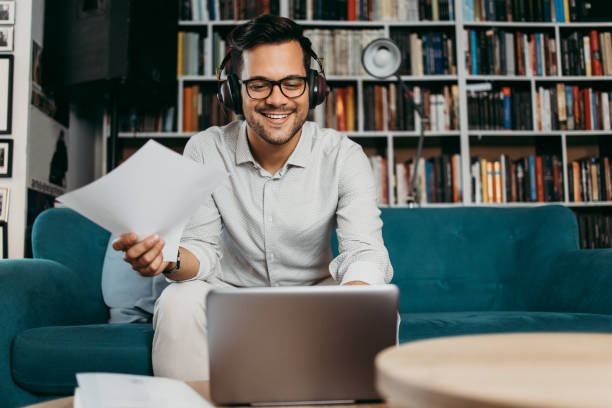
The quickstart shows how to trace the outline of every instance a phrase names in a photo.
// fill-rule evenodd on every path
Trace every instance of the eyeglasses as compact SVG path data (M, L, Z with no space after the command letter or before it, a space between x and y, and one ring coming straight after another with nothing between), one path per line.
M304 93L306 86L306 77L296 76L290 76L277 81L274 81L262 78L258 78L246 80L239 80L240 83L245 85L249 97L256 100L260 100L268 98L271 94L274 86L278 85L283 95L288 98L295 98L300 97Z

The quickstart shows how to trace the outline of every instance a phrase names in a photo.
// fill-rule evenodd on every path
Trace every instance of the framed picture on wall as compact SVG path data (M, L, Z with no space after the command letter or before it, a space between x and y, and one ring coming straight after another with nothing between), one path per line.
M0 24L9 24L13 25L15 21L15 5L14 1L0 1Z
M0 52L8 52L13 51L13 26L0 26Z
M7 187L0 187L0 222L6 222L8 217L9 197L9 188Z
M0 89L7 90L9 92L0 92L0 134L11 134L12 103L13 68L13 55L0 55Z
M12 176L12 168L13 146L13 140L7 139L0 139L0 178L6 178Z
M8 227L6 223L1 221L0 226L0 259L4 259L8 258L8 241L7 237L8 233Z

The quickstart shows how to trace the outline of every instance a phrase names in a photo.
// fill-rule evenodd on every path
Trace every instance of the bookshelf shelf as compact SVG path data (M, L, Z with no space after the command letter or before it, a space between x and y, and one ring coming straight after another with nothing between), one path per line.
M573 28L571 29L578 28L612 28L612 22L570 22L566 23L554 23L561 28Z
M533 78L537 82L575 82L601 82L612 81L612 75L607 75L605 76L538 76Z
M606 201L602 201L600 202L568 202L562 203L565 205L569 207L574 207L578 208L583 207L612 207L612 202Z
M571 130L566 130L564 131L559 131L559 133L562 133L568 136L597 136L612 135L612 130L577 130L569 131Z
M119 138L179 138L187 138L195 134L197 132L119 132L118 135Z
M532 137L537 136L557 136L561 135L562 131L551 131L547 132L527 130L469 130L468 133L469 136L479 137L490 136L505 137L512 136L510 137L519 136L517 137L524 136Z
M205 82L216 81L216 76L210 75L184 75L180 76L177 76L177 80L181 82Z
M338 27L361 28L405 27L455 27L455 21L353 21L331 20L294 20L304 27ZM246 20L218 20L192 21L180 20L177 24L181 27L208 27L206 26L231 27L246 22Z
M493 207L506 208L510 207L521 208L530 208L537 207L545 205L567 205L563 202L507 202L505 203L472 203L467 206L474 207Z
M499 21L464 21L463 24L464 27L498 27L514 29L527 28L553 28L559 24L550 22L519 22L511 21L513 22Z
M597 136L612 135L612 130L563 130L541 131L530 131L508 130L468 130L468 136L542 136L558 136L562 135L573 136Z
M612 75L600 76L533 76L499 75L470 75L466 76L466 81L498 81L502 82L517 81L531 82L529 81L542 82L604 82L612 80Z
M483 82L491 81L499 81L504 82L517 81L528 82L532 81L534 77L530 76L516 76L506 75L508 76L500 75L466 75L466 81L485 81Z
M304 26L309 27L356 27L354 28L362 27L367 28L386 27L384 26L393 27L415 27L424 28L430 27L434 28L439 27L455 27L455 21L345 21L313 20L297 20L298 23Z

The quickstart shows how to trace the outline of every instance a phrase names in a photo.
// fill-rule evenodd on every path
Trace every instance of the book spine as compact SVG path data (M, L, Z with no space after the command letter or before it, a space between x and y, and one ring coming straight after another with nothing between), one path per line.
M603 74L602 71L601 56L598 37L596 30L591 30L590 33L591 57L592 69L593 75L597 76L601 76Z
M538 201L537 189L536 172L536 161L535 156L532 155L528 157L529 163L529 183L530 201L534 202Z
M487 184L487 202L492 203L496 203L495 194L495 187L494 166L494 162L487 162L486 172Z
M502 176L501 165L500 161L493 162L494 185L495 189L494 191L495 203L502 203L503 199L502 188L503 190Z
M504 129L508 130L512 130L512 124L511 91L511 87L502 87L503 101L503 125Z
M592 76L591 50L590 43L590 39L588 36L584 36L583 39L583 46L584 64L585 68L584 71L584 75L588 76ZM582 72L578 73L582 75Z
M581 171L579 163L575 161L571 163L573 170L573 174L574 196L574 202L583 202L582 195Z
M544 188L543 173L543 169L542 156L536 156L536 190L537 188L536 194L538 202L544 202Z

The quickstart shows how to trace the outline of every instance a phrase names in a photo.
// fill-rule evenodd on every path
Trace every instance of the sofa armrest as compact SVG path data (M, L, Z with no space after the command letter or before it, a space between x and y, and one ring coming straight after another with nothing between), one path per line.
M557 311L563 311L579 313L589 313L612 314L612 249L603 249L601 250L579 250L564 252L552 262L548 290L550 290L549 305Z
M35 220L32 233L32 244L34 258L56 261L74 271L83 282L85 290L91 298L95 298L99 303L103 304L101 285L101 279L104 260L110 233L76 212L68 208L51 208L41 213Z
M11 373L11 345L14 338L19 332L30 328L53 325L74 325L88 323L105 323L108 318L108 311L104 304L90 298L83 287L83 282L76 272L56 262L47 260L17 259L0 261L0 394L8 406L23 405L24 400L37 401L34 397L14 384Z

